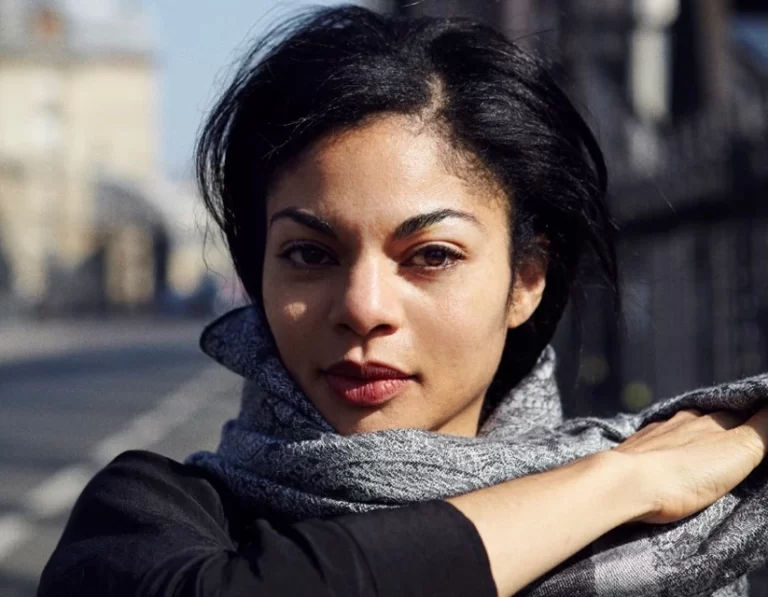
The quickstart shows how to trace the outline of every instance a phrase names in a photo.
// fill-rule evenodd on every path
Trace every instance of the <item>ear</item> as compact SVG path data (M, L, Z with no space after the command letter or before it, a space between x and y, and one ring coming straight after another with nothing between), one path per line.
M510 304L508 310L507 324L510 329L518 327L526 322L532 315L541 302L546 285L547 259L547 252L548 242L544 237L540 237L536 239L538 250L520 266L515 279Z

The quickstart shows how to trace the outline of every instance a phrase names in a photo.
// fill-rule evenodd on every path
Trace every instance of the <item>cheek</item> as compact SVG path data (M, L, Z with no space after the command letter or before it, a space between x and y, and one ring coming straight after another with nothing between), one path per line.
M500 356L507 333L507 303L508 285L504 276L497 272L484 276L478 276L474 279L451 285L435 297L428 309L421 312L420 337L423 352L436 355L436 365L455 368L469 365L476 367L487 360L494 360L496 353ZM492 363L494 370L497 363Z
M297 344L311 340L309 336L317 327L312 322L313 314L309 306L312 302L303 298L293 298L284 295L280 301L267 301L265 296L265 310L268 322L277 343L280 353L285 356L293 350L297 350Z
M280 304L273 304L269 307L266 307L267 319L281 350L288 340L294 339L302 329L308 311L306 302L302 301L297 301Z
M301 354L300 346L307 344L307 333L316 328L309 321L313 316L310 306L317 303L312 301L310 296L296 291L295 286L287 283L277 275L272 275L267 266L263 280L263 304L268 323L276 342L279 354L290 371L296 364L296 357Z
M300 324L307 314L308 310L307 301L296 300L292 302L289 302L282 306L281 312L284 319L292 324Z
M264 267L264 274L262 280L262 289L263 302L269 323L273 331L280 327L289 327L299 324L311 316L310 306L317 303L316 298L316 292L313 293L313 286L294 280L278 267L272 260L268 260Z

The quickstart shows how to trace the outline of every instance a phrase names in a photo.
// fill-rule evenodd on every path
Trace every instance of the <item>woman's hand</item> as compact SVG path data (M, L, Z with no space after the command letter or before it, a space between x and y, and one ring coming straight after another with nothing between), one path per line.
M748 419L732 411L720 411L705 415L693 410L677 412L670 420L648 425L613 449L575 460L565 466L479 490L447 500L473 522L485 547L499 597L509 597L607 532L628 522L664 523L679 520L707 507L742 481L763 460L768 442L768 411L767 407Z
M709 506L745 479L764 457L768 448L768 406L748 418L733 411L720 411L704 414L696 410L681 410L668 420L649 424L616 447L612 451L632 456L640 475L638 488L652 506L649 512L630 521L657 524L673 522L691 515Z

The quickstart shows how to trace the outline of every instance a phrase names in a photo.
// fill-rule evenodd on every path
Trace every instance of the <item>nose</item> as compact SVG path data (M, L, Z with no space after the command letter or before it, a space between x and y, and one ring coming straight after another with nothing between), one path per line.
M352 332L362 338L375 334L388 335L397 330L400 325L402 308L397 295L396 281L390 278L386 265L372 257L360 260L349 268L346 278L335 299L330 314L331 321L334 326Z

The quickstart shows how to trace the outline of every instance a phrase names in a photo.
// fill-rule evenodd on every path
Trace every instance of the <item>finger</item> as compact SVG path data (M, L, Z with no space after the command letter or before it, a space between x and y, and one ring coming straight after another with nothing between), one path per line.
M698 418L704 415L704 412L699 409L691 408L687 409L682 409L674 413L672 417L668 420L688 420Z

